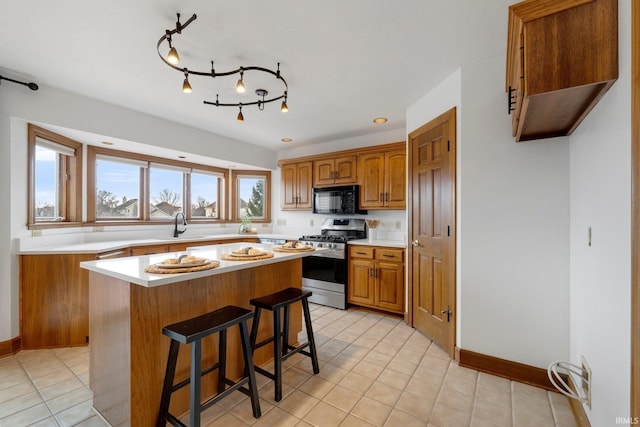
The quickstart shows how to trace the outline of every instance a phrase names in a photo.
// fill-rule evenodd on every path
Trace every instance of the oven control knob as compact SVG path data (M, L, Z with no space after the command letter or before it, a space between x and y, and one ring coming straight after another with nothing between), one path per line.
M323 247L322 243L318 243L317 246L319 248Z

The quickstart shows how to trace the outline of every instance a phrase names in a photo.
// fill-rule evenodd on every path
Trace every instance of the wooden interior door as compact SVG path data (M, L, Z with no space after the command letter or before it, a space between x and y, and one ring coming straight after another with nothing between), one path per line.
M410 238L409 274L411 298L409 302L411 309L411 324L430 338L453 357L455 341L455 160L455 108L409 134L409 174L411 189L410 194L411 206L409 210Z

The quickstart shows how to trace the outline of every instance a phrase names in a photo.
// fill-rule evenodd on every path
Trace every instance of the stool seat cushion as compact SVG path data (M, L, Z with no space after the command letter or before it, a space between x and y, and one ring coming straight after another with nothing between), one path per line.
M300 300L304 298L307 298L312 295L312 292L307 291L297 288L288 288L281 291L257 298L251 299L249 304L260 308L269 310L278 309L286 305Z
M163 328L163 334L175 340L184 344L190 343L196 340L228 328L244 320L247 320L253 317L253 312L245 308L229 305L211 312L180 322L170 325Z

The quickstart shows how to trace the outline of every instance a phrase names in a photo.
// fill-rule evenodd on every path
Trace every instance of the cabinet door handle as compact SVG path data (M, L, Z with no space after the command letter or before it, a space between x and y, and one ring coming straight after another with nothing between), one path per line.
M388 202L389 200L389 193L387 192L385 192L385 202Z
M379 193L379 201L384 201L383 194L384 193Z
M373 269L371 268L367 269L369 270L369 277L373 277Z

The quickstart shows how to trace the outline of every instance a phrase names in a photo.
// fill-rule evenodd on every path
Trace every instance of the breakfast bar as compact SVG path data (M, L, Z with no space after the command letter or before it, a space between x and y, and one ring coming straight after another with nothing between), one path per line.
M310 252L274 252L271 245L252 244L251 246L273 254L270 258L234 261L225 259L247 246L245 242L205 247L181 252L82 262L81 267L89 271L90 363L90 386L93 392L94 407L112 426L153 426L156 422L170 340L161 333L164 326L203 314L227 305L234 305L251 309L251 299L292 287L301 288L302 266L301 258ZM198 271L168 274L151 274L145 272L145 268L182 256L188 255L201 259L220 261L218 267ZM231 379L241 377L243 366L239 336L230 333L228 339L227 376ZM175 393L171 403L171 412L178 414L187 412L189 402L188 387ZM289 342L296 343L302 326L302 312L297 306L291 313ZM209 337L203 344L203 361L213 364L217 353L217 342ZM189 351L181 351L176 372L177 378L188 378ZM254 361L257 366L266 363L273 358L272 345L256 350ZM202 383L202 399L215 395L215 378ZM272 333L272 320L265 318L260 324L259 335Z

